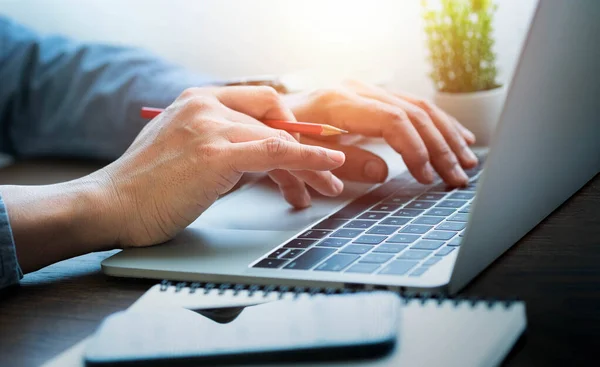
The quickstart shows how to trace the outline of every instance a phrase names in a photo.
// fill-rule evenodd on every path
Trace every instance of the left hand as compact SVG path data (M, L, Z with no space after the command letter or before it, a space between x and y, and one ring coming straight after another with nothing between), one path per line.
M446 183L453 186L463 186L469 181L464 171L477 165L477 158L469 148L475 141L474 135L457 121L430 102L406 95L390 92L378 87L354 81L343 82L341 88L320 90L283 96L284 102L292 111L298 121L327 124L347 130L351 133L374 137L383 137L390 146L402 156L411 174L420 182L424 184L433 183L435 170ZM384 181L388 173L387 165L379 156L355 146L342 145L336 140L301 136L302 143L314 144L342 151L346 154L346 163L333 172L338 176L347 180L376 183Z

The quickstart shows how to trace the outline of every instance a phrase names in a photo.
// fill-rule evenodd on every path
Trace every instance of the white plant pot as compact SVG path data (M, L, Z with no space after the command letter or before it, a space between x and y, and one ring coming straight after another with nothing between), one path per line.
M447 113L455 118L476 135L476 146L489 146L504 104L507 89L503 86L492 90L468 93L452 93L436 92L434 99L435 104L437 105Z

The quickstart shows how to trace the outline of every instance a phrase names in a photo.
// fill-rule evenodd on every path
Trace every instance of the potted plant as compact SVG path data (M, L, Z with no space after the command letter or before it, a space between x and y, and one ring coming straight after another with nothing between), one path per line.
M476 144L485 146L489 144L504 103L505 89L497 80L496 56L493 50L494 41L492 20L497 7L491 0L436 0L436 6L431 6L428 1L423 0L423 17L432 71L430 75L437 91L434 100L437 105L459 121L474 133L477 140Z

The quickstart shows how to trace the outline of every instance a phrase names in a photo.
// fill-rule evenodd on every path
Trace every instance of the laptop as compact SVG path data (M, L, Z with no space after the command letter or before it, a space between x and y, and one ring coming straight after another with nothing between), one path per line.
M102 268L107 275L229 284L243 284L332 288L386 288L402 291L455 293L464 286L600 171L600 21L600 2L549 0L538 3L490 148L477 151L481 165L467 172L471 182L464 188L448 188L440 181L430 185L419 185L408 173L397 153L378 141L364 141L363 146L381 155L390 166L390 180L380 185L349 183L340 198L316 198L311 209L293 211L281 198L276 187L265 178L258 179L219 200L172 241L155 247L124 250L103 261Z

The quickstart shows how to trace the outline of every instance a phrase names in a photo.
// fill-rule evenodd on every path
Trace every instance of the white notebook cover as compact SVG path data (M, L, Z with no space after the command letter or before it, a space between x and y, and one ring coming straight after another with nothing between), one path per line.
M411 299L402 305L399 327L399 344L392 354L382 359L367 362L353 363L345 362L337 363L303 364L303 366L317 366L321 367L354 365L363 366L495 366L500 364L526 327L525 305L521 302L496 302L491 304L485 300L476 302L428 299ZM178 289L172 285L167 286L155 285L128 309L132 311L165 305L184 307L190 309L202 309L226 307L240 307L280 299L281 295L277 292L271 292L266 295L259 291L250 296L248 290L235 291L231 289L222 290L214 289L207 292L200 288L191 293L189 288ZM85 339L46 363L45 367L55 367L84 366L83 357L85 345L88 339ZM293 293L282 294L286 299L296 297Z

